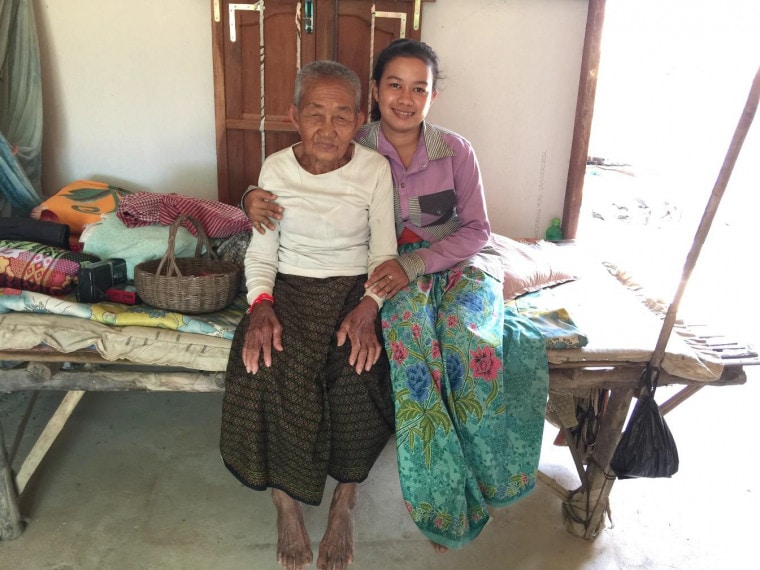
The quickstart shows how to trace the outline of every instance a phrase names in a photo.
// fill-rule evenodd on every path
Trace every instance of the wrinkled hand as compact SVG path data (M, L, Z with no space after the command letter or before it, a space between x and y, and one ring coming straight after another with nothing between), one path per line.
M266 367L270 367L272 363L272 347L278 351L283 351L281 335L282 331L282 325L275 314L271 303L264 301L254 306L251 312L242 352L243 360L248 373L256 374L259 369L259 365L261 358Z
M275 203L278 196L261 188L257 188L247 194L244 199L244 210L252 225L260 234L265 234L265 229L274 230L275 226L273 220L280 220L282 217L283 208Z
M351 344L351 352L349 358L349 364L355 367L357 374L370 370L372 365L376 363L382 353L383 347L376 334L375 323L379 309L377 303L370 297L365 297L346 317L337 333L337 345L342 346L348 338Z
M388 260L378 266L369 277L365 284L365 288L369 288L372 292L382 297L389 298L408 285L409 281L407 275L399 263L395 260Z

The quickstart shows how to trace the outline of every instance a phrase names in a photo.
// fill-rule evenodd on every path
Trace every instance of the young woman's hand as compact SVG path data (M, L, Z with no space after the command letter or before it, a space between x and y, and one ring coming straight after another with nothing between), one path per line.
M246 194L243 200L244 211L251 221L253 227L261 234L265 233L265 228L274 231L275 227L272 220L280 220L282 217L283 208L275 203L278 196L261 188L256 188Z
M380 264L369 277L365 284L365 288L369 288L371 292L385 298L389 298L408 285L409 281L407 275L399 263L395 260L389 260Z

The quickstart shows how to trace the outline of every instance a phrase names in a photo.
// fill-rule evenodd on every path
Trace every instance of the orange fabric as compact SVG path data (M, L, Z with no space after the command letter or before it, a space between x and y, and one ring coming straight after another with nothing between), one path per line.
M102 182L87 180L78 180L63 187L54 195L43 202L32 210L30 217L46 221L50 221L69 225L72 234L77 235L81 233L85 225L99 221L102 214L116 211L121 197L129 193L128 191Z

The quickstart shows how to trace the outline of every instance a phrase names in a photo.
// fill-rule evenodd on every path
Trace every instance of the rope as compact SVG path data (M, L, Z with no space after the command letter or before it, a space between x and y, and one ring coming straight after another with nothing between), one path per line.
M296 40L296 63L295 67L297 72L300 71L301 53L302 45L301 26L300 24L301 20L301 2L299 1L296 6L295 14Z
M263 163L266 157L265 108L265 61L264 38L264 8L265 10L264 0L259 0L260 26L260 44L259 48L260 54L260 123L261 145L261 163Z
M370 39L369 68L368 89L367 114L366 121L371 122L372 100L372 95L371 86L374 61L374 52L376 16L376 5L374 0L371 7L371 18Z

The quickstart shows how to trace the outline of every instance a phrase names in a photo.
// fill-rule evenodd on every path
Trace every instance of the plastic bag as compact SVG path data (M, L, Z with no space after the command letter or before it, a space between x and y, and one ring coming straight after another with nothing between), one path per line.
M611 468L619 479L624 479L642 477L653 478L670 477L678 471L679 459L675 441L654 398L655 390L652 386L649 369L645 370L648 392L638 400L610 463Z

